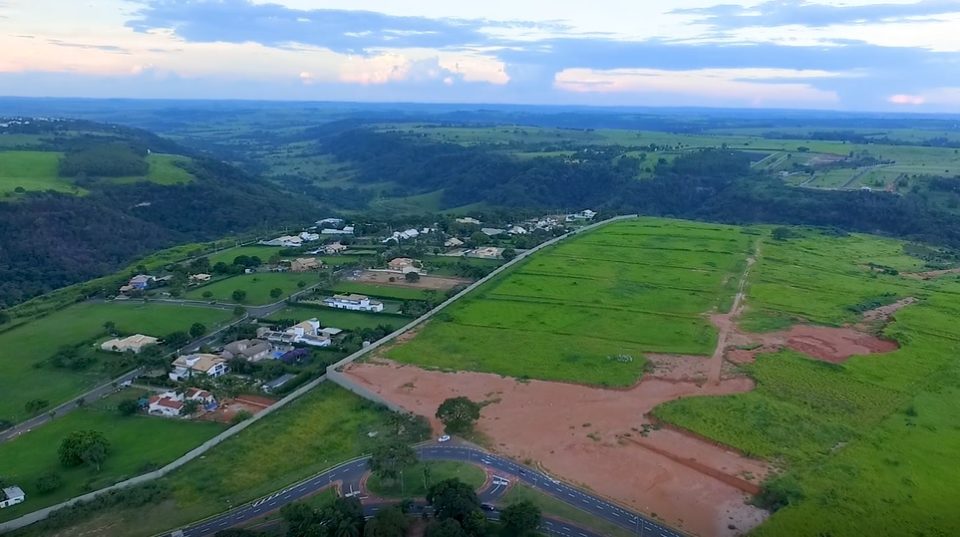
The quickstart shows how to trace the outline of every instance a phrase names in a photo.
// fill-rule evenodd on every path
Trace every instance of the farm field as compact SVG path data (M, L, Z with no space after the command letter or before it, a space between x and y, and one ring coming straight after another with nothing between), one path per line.
M483 485L487 476L480 467L465 463L450 461L428 461L418 463L404 470L402 481L398 479L394 481L385 482L375 475L371 475L367 480L366 485L369 491L379 497L396 499L425 497L430 485L446 479L456 478L470 485L476 489Z
M823 363L793 351L763 353L740 369L756 381L755 391L718 397L694 397L668 402L653 411L658 418L777 464L783 472L768 483L770 501L786 505L752 533L763 536L818 534L840 536L897 534L906 526L919 535L946 535L960 532L960 524L946 498L955 497L960 471L951 462L960 452L956 407L960 404L960 365L953 359L959 335L954 320L960 311L955 304L960 285L954 278L925 281L871 271L868 262L915 271L922 262L902 253L902 242L860 235L834 237L808 230L800 238L765 242L748 291L744 328L778 328L802 320L827 326L857 323L864 305L888 304L900 299L915 298L920 301L896 312L891 323L879 328L885 336L900 342L900 349L890 353L854 357L840 363Z
M327 326L354 331L366 328L375 328L379 325L388 325L396 329L408 323L410 319L404 317L389 315L348 311L325 307L305 307L289 306L268 317L267 320L286 319L296 319L300 321L312 318L317 318L323 326Z
M532 258L448 309L411 341L388 350L385 356L398 361L448 370L484 371L518 377L617 386L630 386L638 380L645 365L644 352L709 355L715 345L716 331L705 314L726 309L754 237L731 227L643 218L614 224L572 239Z
M291 273L264 272L260 273L238 275L206 285L194 288L185 294L186 298L196 300L208 300L204 293L209 292L213 294L208 299L232 303L237 301L231 296L235 290L242 290L246 292L246 297L241 303L248 305L260 305L271 304L284 299L301 289L297 284L304 281L307 287L316 283L318 278L316 273ZM275 298L270 296L270 291L276 288L282 289L281 297Z
M375 443L396 432L395 425L391 425L391 414L330 383L324 383L291 404L213 449L202 459L192 462L157 483L171 492L166 499L136 508L114 508L97 511L66 527L53 528L40 523L15 533L21 536L63 537L81 534L91 537L148 536L218 513L228 506L243 503L370 450ZM405 429L410 441L420 441L426 432L408 425ZM377 439L370 438L367 433L380 432Z
M39 191L54 190L60 192L79 194L87 191L78 187L69 180L59 176L59 160L62 153L54 152L32 151L0 151L0 194L12 194L18 187L28 191Z
M74 305L0 333L0 393L5 394L0 400L0 418L16 422L28 417L24 409L25 403L33 399L49 400L51 408L109 378L93 364L85 373L39 365L56 353L61 347L79 345L106 336L103 325L108 321L116 323L117 329L124 333L142 333L159 337L175 331L187 331L194 322L200 322L210 330L230 319L230 313L213 309L155 304L117 303L86 303ZM104 361L116 355L103 353Z
M127 389L53 421L14 440L0 444L0 457L3 461L3 475L6 482L21 485L30 500L23 504L0 511L0 521L12 519L29 512L129 478L168 463L225 429L225 425L204 421L190 421L140 415L121 416L115 406L120 400L139 397L144 392L134 389ZM110 444L110 452L100 472L86 466L66 468L59 463L57 451L61 441L72 431L101 431ZM53 472L62 478L62 487L50 493L43 494L36 490L36 479Z

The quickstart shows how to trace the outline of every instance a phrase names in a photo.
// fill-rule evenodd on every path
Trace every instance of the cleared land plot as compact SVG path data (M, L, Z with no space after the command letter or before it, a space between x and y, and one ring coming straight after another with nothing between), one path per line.
M726 308L753 238L736 228L647 218L613 224L566 242L537 255L444 312L411 341L387 350L387 356L399 361L450 370L474 370L514 376L625 387L636 382L644 368L644 352L710 355L716 342L716 332L704 314Z
M39 191L54 190L60 192L79 194L86 192L67 179L59 176L59 160L62 154L57 152L27 151L0 151L0 194L7 193L13 193L18 187L28 191Z
M343 294L352 293L399 300L425 300L436 295L435 291L428 289L423 289L404 287L389 285L389 283L383 284L343 280L339 282L333 287L332 291ZM402 279L403 275L396 275L397 279Z
M397 316L372 313L355 312L322 307L300 307L292 306L283 309L268 317L267 320L286 319L296 319L300 321L313 318L317 318L324 327L334 327L346 330L359 330L367 328L375 328L380 325L390 326L396 329L408 323L411 319Z
M230 312L205 308L155 304L113 303L105 304L86 303L78 304L0 333L0 410L0 418L18 422L27 417L24 407L26 402L35 399L45 399L55 406L107 379L94 364L85 373L39 365L52 356L62 347L78 345L89 341L91 345L101 336L106 337L103 324L108 321L114 322L118 330L124 333L140 333L160 337L175 331L187 331L195 321L201 323L211 330L230 319ZM103 360L108 360L117 355L103 353Z
M172 491L168 498L135 508L115 508L99 511L67 527L55 529L39 524L30 527L19 534L49 537L65 537L83 534L88 537L149 536L195 521L282 488L291 483L351 458L370 451L374 443L396 434L396 425L391 423L391 414L329 383L324 383L306 395L215 448L202 458L190 463L158 482ZM379 432L376 439L368 438L368 432Z
M445 291L458 286L467 286L472 280L461 278L455 278L429 275L420 277L417 281L407 281L405 276L387 272L369 271L365 271L350 282L373 284L395 288L417 289L425 291Z
M4 479L9 483L16 483L24 489L30 501L0 511L0 520L8 520L45 506L55 504L88 491L102 488L166 464L225 429L223 425L211 423L139 415L121 416L115 406L120 400L139 397L143 392L139 390L126 390L108 398L98 401L51 422L14 440L0 444L0 450ZM60 464L57 452L60 443L69 433L82 430L101 431L110 443L110 452L100 472L89 466L66 468ZM62 478L64 484L52 493L43 494L36 490L36 479L53 472Z
M271 304L284 299L301 289L297 283L304 282L307 286L317 283L318 277L316 273L277 273L266 272L234 276L208 285L191 289L185 296L187 299L206 300L204 293L209 292L213 294L208 299L232 303L237 301L232 296L235 290L241 290L246 292L246 297L240 302L249 305L260 305ZM282 292L279 297L272 297L270 293L274 288L279 288Z
M841 364L822 363L789 351L763 355L742 369L758 383L755 391L736 395L682 399L659 406L654 414L669 422L778 464L785 472L771 487L774 495L789 503L753 533L764 536L811 534L847 536L896 534L908 527L918 535L950 535L960 532L960 522L949 500L959 493L960 468L954 463L960 447L956 409L960 403L960 367L954 356L960 333L956 325L959 284L951 280L924 282L872 271L864 265L871 262L906 270L921 262L902 253L902 243L868 236L830 237L805 230L803 238L765 242L749 288L747 325L772 326L771 318L801 318L824 324L859 322L859 314L850 308L883 297L885 302L914 296L920 301L897 312L881 334L900 342L899 351L853 357Z

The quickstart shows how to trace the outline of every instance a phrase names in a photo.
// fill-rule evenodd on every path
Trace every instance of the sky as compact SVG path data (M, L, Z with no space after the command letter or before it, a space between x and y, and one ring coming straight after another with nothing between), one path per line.
M0 96L488 103L820 109L858 111L960 112L960 0L664 0L469 0L0 0Z

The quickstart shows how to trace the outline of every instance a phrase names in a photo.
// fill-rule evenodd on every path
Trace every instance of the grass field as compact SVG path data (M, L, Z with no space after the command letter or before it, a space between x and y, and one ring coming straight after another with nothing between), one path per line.
M219 262L223 262L229 265L232 264L235 258L242 255L259 257L265 264L273 255L278 255L282 248L269 246L242 246L221 251L208 256L211 266Z
M763 536L808 535L897 535L906 527L915 535L950 535L960 533L960 522L949 499L959 494L960 468L954 463L960 452L960 419L954 409L960 408L960 364L954 357L960 334L955 323L960 285L954 278L923 282L871 271L866 264L875 263L906 270L914 269L922 262L903 254L900 242L861 235L835 237L808 230L798 239L764 242L762 256L752 274L747 301L749 326L777 325L769 319L786 318L805 319L818 324L844 324L858 319L851 307L876 296L915 297L922 301L899 312L883 332L901 343L901 349L886 354L855 357L840 365L821 363L788 351L763 356L743 369L758 381L756 390L741 395L681 399L658 407L655 412L659 418L773 462L784 471L773 487L791 502L752 534Z
M185 294L185 298L197 300L206 300L204 293L209 291L212 295L209 299L231 303L235 301L232 296L234 290L244 290L247 294L242 303L249 305L261 305L270 304L283 300L299 290L298 283L302 281L308 286L314 284L318 281L317 273L281 273L271 272L239 275L215 282L204 286L193 288ZM276 288L282 289L281 297L275 298L270 296L270 291Z
M146 160L149 166L147 176L140 176L109 178L105 179L108 183L125 184L146 181L164 185L171 185L189 183L194 179L193 175L181 166L187 164L192 160L187 157L178 155L160 154L153 153L147 156Z
M348 311L324 307L305 307L289 306L275 313L267 318L268 320L283 319L297 319L301 321L312 318L317 318L324 327L334 327L346 330L357 330L367 328L375 328L379 325L388 325L396 329L408 323L411 319L398 316Z
M72 306L0 333L0 410L0 418L16 422L28 417L23 407L28 400L45 398L53 407L107 379L95 364L84 373L38 365L52 356L63 346L80 344L89 341L92 345L95 339L105 335L103 324L108 321L116 323L117 329L125 333L142 333L159 337L178 330L187 331L194 322L200 322L210 330L230 319L230 312L212 309L154 304L115 303L103 304L85 303ZM104 360L108 360L115 355L103 353Z
M172 489L171 499L139 508L103 510L70 527L56 530L38 524L19 534L49 537L63 537L82 534L89 537L148 536L197 520L266 494L343 461L369 451L375 443L395 433L395 425L391 425L391 414L330 383L326 383L210 451L204 458L190 463L160 481ZM379 433L375 440L367 435L374 430Z
M437 292L424 289L419 289L369 283L348 281L340 281L333 287L332 291L339 293L353 293L398 300L425 300L432 296L436 296ZM404 277L398 275L398 280Z
M715 345L716 333L704 314L727 308L754 237L731 227L645 218L610 225L561 244L531 258L505 276L499 277L446 311L410 342L391 348L386 355L399 361L451 370L476 370L512 376L619 386L633 385L643 371L645 352L709 355ZM633 360L618 359L625 354Z
M12 441L0 444L0 456L5 482L18 484L26 493L29 500L23 504L7 509L0 510L0 521L12 519L45 506L55 504L88 491L98 489L164 465L225 429L224 425L211 422L196 422L147 416L120 416L115 407L119 400L139 397L143 392L135 389L128 389L55 420ZM102 432L110 443L110 453L100 472L86 466L66 468L59 463L57 449L62 439L71 432L80 430L93 430ZM42 494L36 490L36 479L51 472L61 475L63 486L54 492Z
M0 194L13 193L19 187L27 191L39 191L54 190L60 192L79 194L87 192L66 179L59 177L59 160L62 153L35 151L0 151Z
M539 507L543 515L562 519L609 537L637 537L637 534L610 523L600 520L586 512L546 494L525 485L519 484L511 487L503 497L499 505L504 506L523 501L530 501Z
M430 485L446 479L456 478L476 488L482 486L487 476L482 469L470 464L452 461L430 461L418 463L409 468L405 469L402 479L390 481L384 481L375 475L371 475L367 482L367 486L371 492L382 498L400 499L407 498L421 498L425 496Z

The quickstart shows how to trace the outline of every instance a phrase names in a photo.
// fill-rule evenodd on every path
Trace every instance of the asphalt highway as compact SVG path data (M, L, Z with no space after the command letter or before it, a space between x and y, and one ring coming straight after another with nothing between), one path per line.
M452 442L417 446L417 451L421 460L442 460L468 462L485 468L491 473L512 483L522 483L582 510L597 518L616 525L639 536L662 537L685 537L681 533L646 517L627 510L602 498L568 485L537 470L473 447ZM328 487L339 484L341 494L345 496L357 496L363 501L361 482L368 470L366 457L345 462L329 470L292 485L282 490L181 529L183 537L205 537L230 527L248 523L279 509L284 505L305 499ZM545 517L540 529L545 533L562 537L602 537L602 535L561 520ZM479 493L481 502L496 504L508 487L492 483ZM369 517L385 505L365 503L364 508ZM495 510L486 512L490 518L497 519L499 512ZM425 505L418 508L430 510Z

